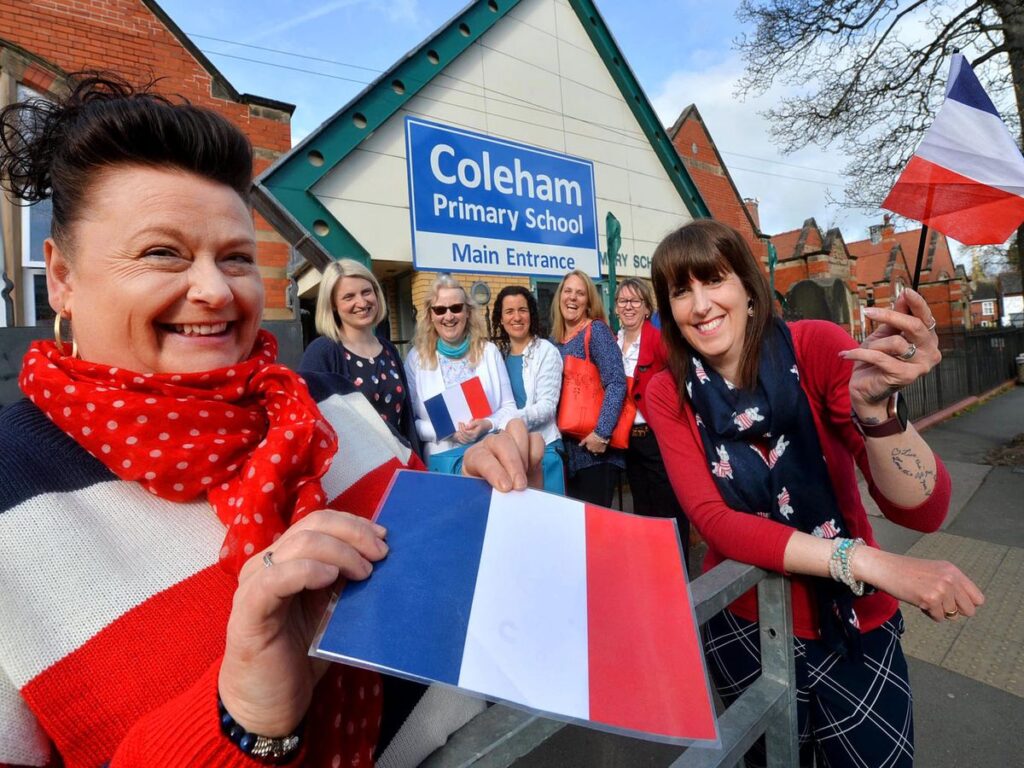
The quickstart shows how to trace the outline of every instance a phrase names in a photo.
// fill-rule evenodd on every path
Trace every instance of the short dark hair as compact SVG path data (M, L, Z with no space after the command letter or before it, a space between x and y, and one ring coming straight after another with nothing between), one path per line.
M498 293L492 312L492 327L494 335L494 341L504 357L507 357L511 350L511 339L501 323L501 319L504 298L511 296L521 296L525 298L530 316L529 331L531 337L535 338L541 336L540 329L539 308L535 297L528 289L522 286L507 286Z
M152 83L138 88L111 74L80 73L69 76L70 93L57 101L33 98L0 109L0 184L14 197L33 202L52 197L53 210L51 234L58 243L67 243L70 226L80 217L82 206L87 204L87 193L97 174L116 165L135 165L177 168L225 185L235 191L248 206L252 175L252 147L246 136L226 118L210 110L154 93Z
M743 388L751 389L756 386L761 347L774 312L767 282L746 242L737 230L725 224L709 219L700 219L687 224L666 236L655 249L652 259L652 279L661 321L662 335L668 351L669 365L682 397L683 386L693 352L673 318L670 300L674 287L688 286L693 278L706 282L732 272L737 275L752 301L751 308L753 315L748 321L742 353L739 381L734 383Z

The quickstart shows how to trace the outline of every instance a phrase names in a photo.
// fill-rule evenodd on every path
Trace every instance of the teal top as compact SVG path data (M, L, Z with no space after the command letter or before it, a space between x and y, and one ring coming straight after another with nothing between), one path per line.
M522 408L526 406L527 397L523 377L523 356L510 354L506 359L506 365L508 372L512 390L517 408Z

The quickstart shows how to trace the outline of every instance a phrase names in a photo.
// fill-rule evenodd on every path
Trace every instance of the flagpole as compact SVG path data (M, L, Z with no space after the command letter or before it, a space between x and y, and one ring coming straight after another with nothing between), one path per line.
M917 291L919 284L924 251L929 228L927 224L922 224L921 233L917 252L917 256L912 285L913 290Z

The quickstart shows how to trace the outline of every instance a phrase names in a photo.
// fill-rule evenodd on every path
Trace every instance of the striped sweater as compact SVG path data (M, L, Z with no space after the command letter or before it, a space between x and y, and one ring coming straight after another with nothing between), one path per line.
M220 734L216 710L217 678L236 578L221 570L216 559L226 531L206 501L181 504L154 497L137 484L122 481L57 428L27 400L0 410L0 741L0 764L90 766L257 765ZM336 376L307 375L311 391L339 436L339 453L322 482L332 507L370 516L396 468L422 465L392 434L361 394L340 386ZM341 729L379 727L364 720L360 698L380 691L370 673L350 669L344 680L354 687ZM341 764L369 766L372 755L344 755ZM367 680L372 691L357 690Z

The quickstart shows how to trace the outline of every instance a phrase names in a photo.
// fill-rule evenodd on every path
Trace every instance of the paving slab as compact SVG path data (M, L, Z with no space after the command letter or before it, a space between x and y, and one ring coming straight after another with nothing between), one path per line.
M1024 549L939 532L923 538L906 552L911 556L952 561L963 570L986 594L986 602L973 618L937 623L909 606L903 606L907 630L902 643L907 655L947 669L1024 699L1024 602L1021 598L1024 587Z
M975 538L1016 547L1024 547L1024 468L998 466L992 468L969 502L968 511L959 516L948 526L947 531L962 536Z
M1020 599L1024 580L1024 549L1009 548L985 587L986 603L974 618L959 622L963 627L943 661L941 666L1020 697L1024 698L1024 600Z
M1024 431L1024 387L1017 387L984 402L955 417L923 431L923 436L930 446L946 461L958 461L981 464L987 452L1006 443L1017 434Z
M914 698L916 759L916 768L1017 768L1024 762L1024 700L946 669L909 657L908 664Z
M907 555L920 558L946 560L955 564L985 592L1010 548L1003 546L939 532L922 538L907 551ZM904 652L908 655L942 666L958 637L967 625L975 619L936 623L924 613L906 604L902 605L907 630L903 639ZM969 671L957 670L971 676Z

